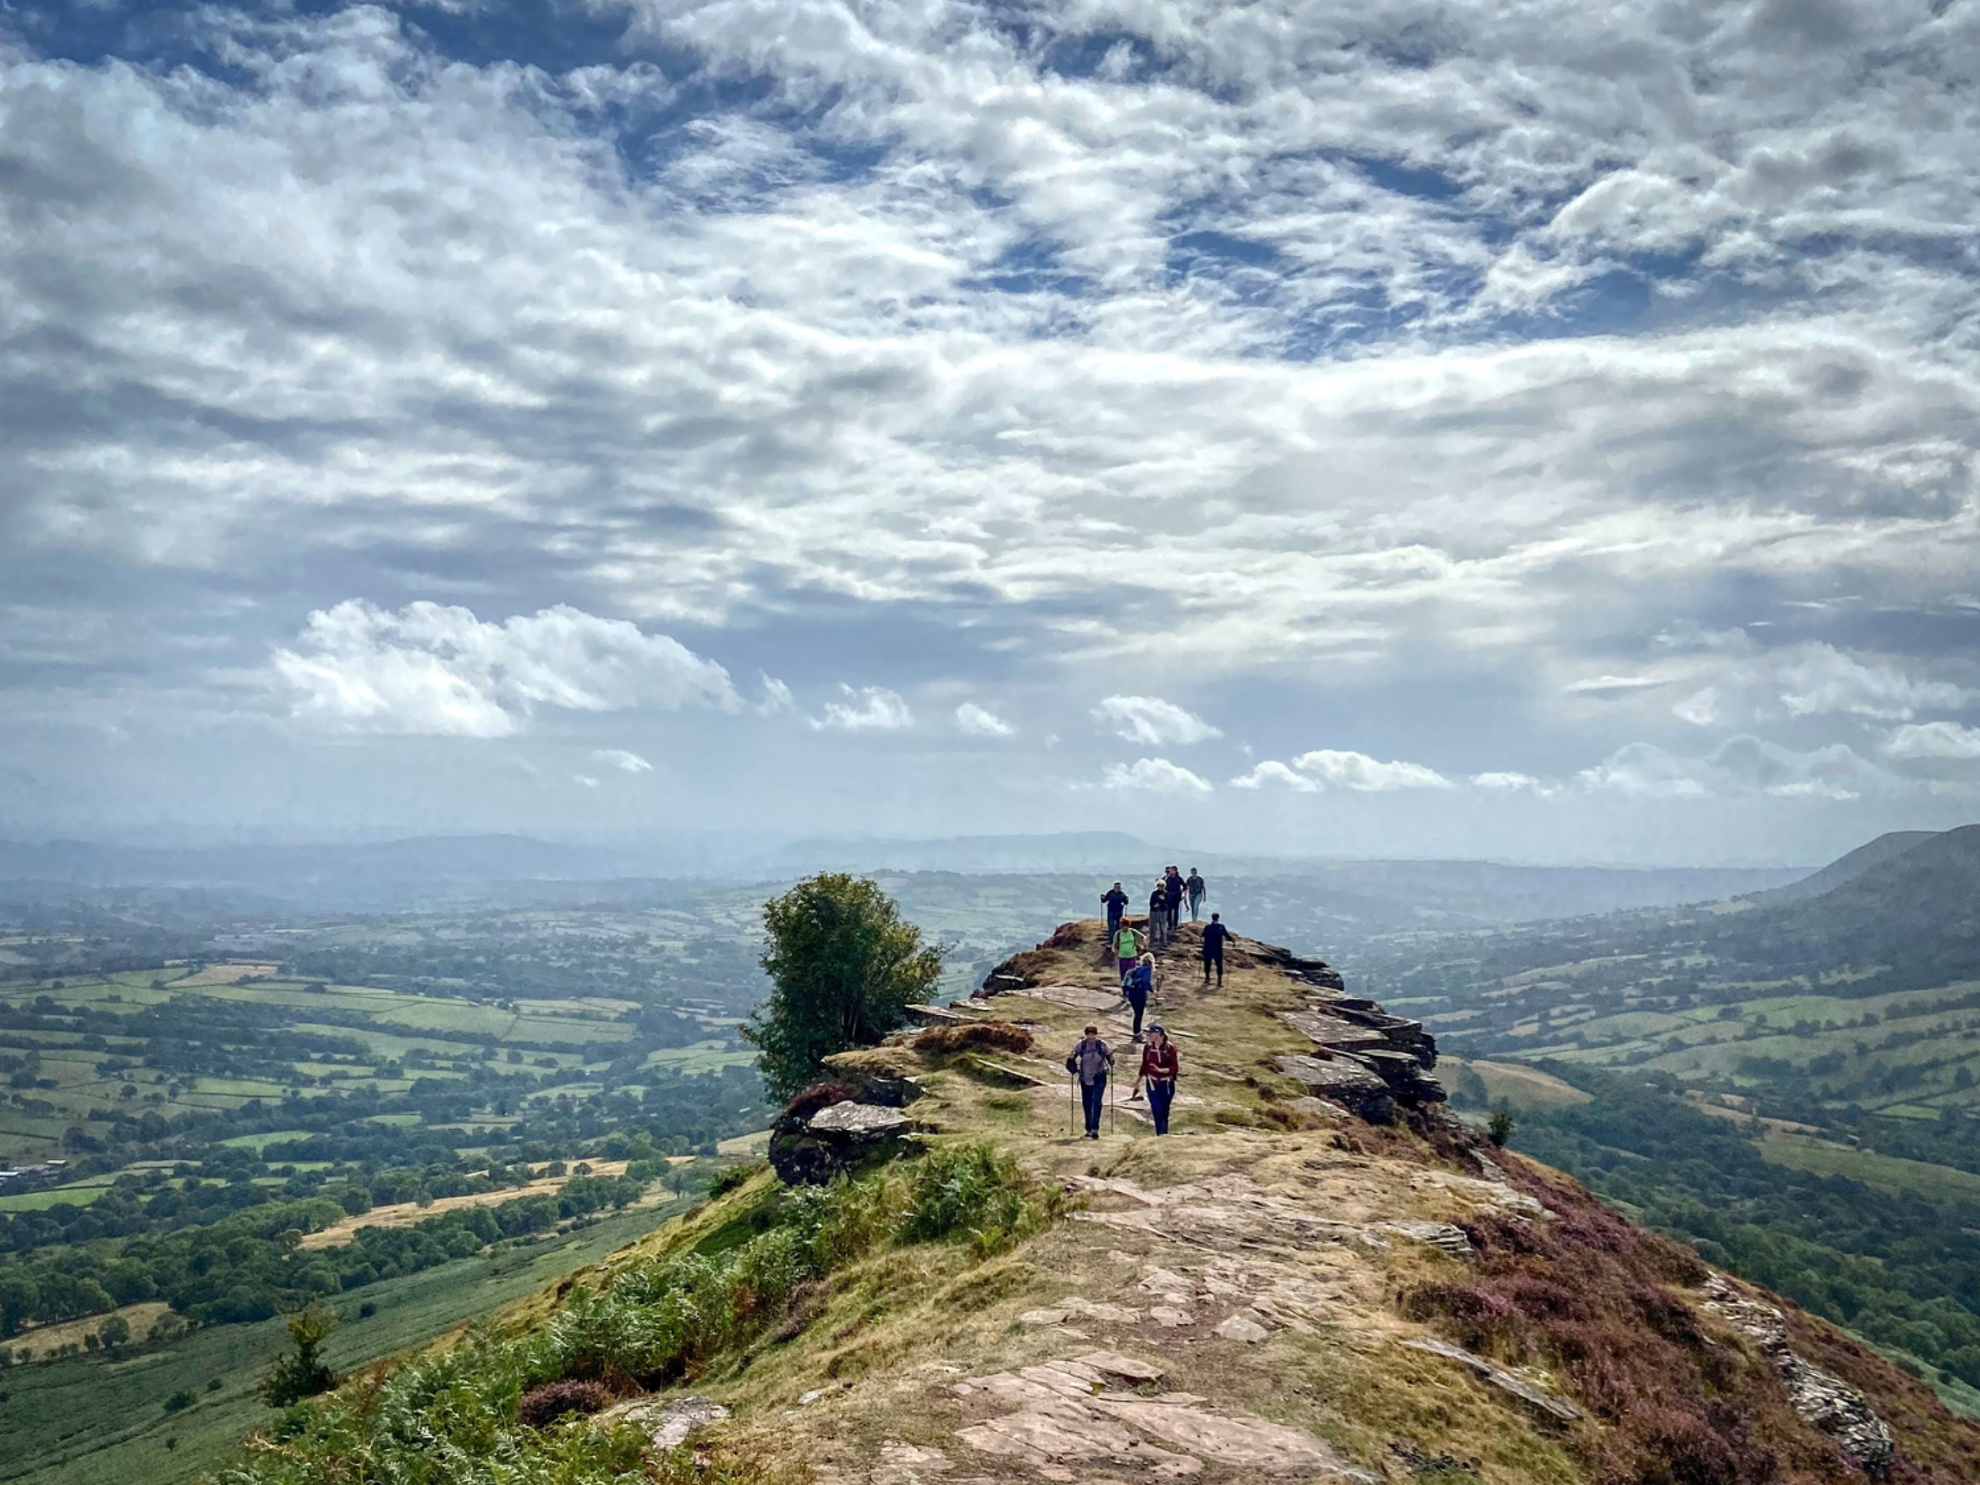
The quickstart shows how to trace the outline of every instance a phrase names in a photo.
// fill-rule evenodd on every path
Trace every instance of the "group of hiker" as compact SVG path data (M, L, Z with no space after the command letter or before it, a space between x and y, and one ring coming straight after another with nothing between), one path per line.
M1180 1067L1178 1053L1163 1026L1150 1026L1130 1093L1130 1100L1140 1100L1145 1085L1148 1105L1157 1135L1166 1135ZM1095 1025L1089 1024L1065 1063L1079 1086L1083 1108L1086 1138L1098 1140L1114 1056Z
M1183 905L1187 902L1191 922L1198 921L1208 885L1193 866L1185 879L1176 865L1170 865L1155 883L1148 897L1147 935L1150 949L1163 947L1177 935ZM1116 931L1130 901L1121 884L1118 880L1101 900L1106 909L1110 933Z
M1152 1024L1143 1035L1143 1017L1156 988L1156 950L1167 946L1178 934L1181 909L1187 903L1191 922L1198 921L1208 886L1193 866L1186 878L1171 864L1151 890L1146 928L1138 930L1124 922L1129 899L1119 880L1100 898L1106 912L1107 938L1119 975L1122 996L1132 1011L1132 1042L1144 1047L1129 1099L1139 1100L1144 1086L1157 1135L1166 1135L1179 1069L1179 1053L1164 1027ZM1065 1061L1081 1092L1086 1137L1097 1139L1115 1055L1091 1024ZM1204 986L1209 986L1213 967L1219 989L1224 985L1224 947L1231 934L1215 911L1202 931L1201 956Z

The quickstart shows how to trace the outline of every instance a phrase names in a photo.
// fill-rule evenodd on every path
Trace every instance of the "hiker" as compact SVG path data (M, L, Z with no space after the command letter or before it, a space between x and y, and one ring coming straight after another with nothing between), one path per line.
M1207 987L1210 981L1211 969L1214 963L1218 988L1224 985L1224 946L1230 935L1229 930L1221 922L1220 914L1213 912L1209 923L1203 930L1201 955L1203 966L1203 983Z
M1184 880L1175 864L1166 868L1163 883L1165 892L1166 920L1169 937L1173 938L1179 929L1180 910L1186 891Z
M1073 1074L1080 1086L1085 1120L1085 1138L1098 1139L1101 1114L1105 1104L1105 1091L1113 1057L1110 1049L1100 1037L1096 1026L1088 1025L1080 1042L1076 1043L1065 1064L1069 1073Z
M1151 1026L1130 1097L1138 1097L1142 1086L1146 1081L1149 1107L1158 1136L1167 1134L1169 1117L1179 1071L1179 1056L1164 1027L1158 1024Z
M1110 939L1115 935L1119 928L1121 919L1128 904L1128 898L1123 889L1120 881L1116 881L1110 890L1102 896L1101 901L1106 910L1107 932Z
M1207 884L1193 866L1184 884L1188 903L1190 919L1193 923L1199 919L1201 906L1207 891Z
M1123 978L1122 993L1133 1010L1132 1042L1142 1042L1142 1024L1144 1013L1155 988L1155 961L1153 953L1144 953Z
M1144 936L1123 923L1117 923L1110 932L1117 963L1117 973L1123 982L1145 949Z
M1148 931L1151 948L1158 949L1164 946L1167 940L1168 906L1168 891L1165 878L1157 881L1149 896Z

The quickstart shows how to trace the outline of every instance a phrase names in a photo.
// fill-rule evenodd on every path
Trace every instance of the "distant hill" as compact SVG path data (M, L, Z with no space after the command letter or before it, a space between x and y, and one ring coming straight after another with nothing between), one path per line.
M1828 891L1787 908L1786 920L1831 940L1852 936L1877 947L1879 952L1903 957L1973 945L1980 939L1980 823L1926 836L1922 841L1863 866ZM1886 836L1862 849L1868 851L1893 837Z
M1749 894L1755 902L1771 905L1802 901L1823 895L1868 871L1900 856L1941 833L1930 831L1897 831L1884 834L1855 849L1801 880L1768 891Z
M1069 907L1085 907L1107 880L1119 878L1140 893L1166 864L1201 868L1211 882L1214 905L1245 910L1249 925L1316 948L1375 933L1504 924L1703 902L1780 887L1806 874L1803 869L1617 868L1426 860L1369 861L1236 855L1154 843L1117 831L928 839L816 839L784 843L738 835L671 833L604 844L550 841L519 835L420 837L372 843L312 843L166 847L63 841L36 844L0 841L0 902L74 904L133 911L152 921L213 915L251 918L278 904L311 911L393 911L593 904L634 906L674 899L683 883L742 884L783 881L823 869L979 878L1002 898L1030 892L1043 921L1057 921Z

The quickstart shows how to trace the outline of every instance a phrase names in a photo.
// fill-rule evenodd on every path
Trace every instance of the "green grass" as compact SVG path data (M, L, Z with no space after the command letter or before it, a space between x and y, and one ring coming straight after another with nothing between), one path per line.
M93 1203L109 1189L109 1181L107 1177L103 1182L0 1196L0 1213L9 1213L44 1210L63 1204L81 1207Z
M0 1371L0 1440L0 1480L35 1485L178 1485L231 1459L247 1433L275 1416L252 1391L264 1368L285 1342L280 1320L197 1331L175 1346L114 1363L85 1357ZM339 1297L334 1305L347 1318L325 1348L332 1364L344 1372L418 1345L475 1316L488 1314L660 1226L678 1207L621 1213L558 1242L446 1265L409 1277L375 1284ZM194 1406L168 1415L162 1402L183 1387L195 1392ZM361 1301L378 1306L370 1318L355 1319ZM215 1376L223 1383L217 1391L204 1390Z
M1825 1141L1772 1132L1756 1146L1768 1163L1825 1176L1842 1176L1886 1192L1915 1193L1937 1200L1980 1200L1980 1175L1939 1164L1893 1157Z
M664 1048L649 1054L643 1065L647 1067L666 1067L686 1073L716 1072L725 1067L751 1065L757 1056L753 1051L736 1049L725 1040L707 1040L682 1048Z

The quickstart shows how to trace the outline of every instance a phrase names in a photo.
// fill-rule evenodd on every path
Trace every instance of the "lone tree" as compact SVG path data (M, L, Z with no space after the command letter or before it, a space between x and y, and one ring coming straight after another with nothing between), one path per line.
M288 1318L287 1329L296 1349L277 1358L260 1385L261 1396L272 1407L284 1408L337 1386L338 1376L321 1357L321 1346L340 1321L337 1312L318 1302L313 1302Z
M770 1000L743 1029L743 1035L761 1049L761 1072L772 1094L785 1099L820 1077L825 1056L855 1047L875 1044L905 1021L904 1007L926 998L940 974L940 950L923 946L918 928L902 920L897 906L873 881L840 873L823 873L803 881L763 908L768 945L760 963L774 982Z

